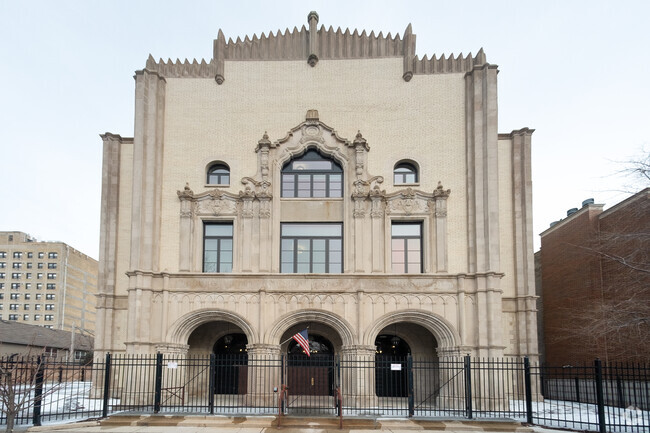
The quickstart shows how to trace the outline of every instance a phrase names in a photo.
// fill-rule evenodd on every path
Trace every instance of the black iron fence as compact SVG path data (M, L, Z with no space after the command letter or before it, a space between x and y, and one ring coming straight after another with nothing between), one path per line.
M317 415L348 417L406 417L452 419L511 419L532 424L595 431L647 432L650 428L650 368L645 365L602 365L599 360L589 365L556 368L531 364L527 358L480 359L467 357L441 357L432 360L416 357L314 355L309 358L302 356L250 356L240 355L179 356L171 355L109 355L89 365L61 362L47 358L1 358L2 376L0 383L0 423L6 423L10 412L16 425L35 424L56 420L98 418L118 413L194 413L232 415L279 415Z

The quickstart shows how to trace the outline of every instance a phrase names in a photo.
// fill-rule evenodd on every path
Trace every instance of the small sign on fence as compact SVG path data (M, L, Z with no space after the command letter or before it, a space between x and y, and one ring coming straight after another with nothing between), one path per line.
M170 369L176 369L178 366L178 364L179 363L170 361L170 362L167 363L167 368Z
M402 364L398 363L392 363L391 366L391 371L401 371L402 369Z

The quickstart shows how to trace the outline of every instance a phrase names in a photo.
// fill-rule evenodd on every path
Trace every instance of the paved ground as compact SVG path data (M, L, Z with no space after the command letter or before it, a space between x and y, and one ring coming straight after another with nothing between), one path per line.
M283 418L280 426L278 426L276 417L246 417L160 416L114 416L100 422L91 421L69 424L35 427L15 431L70 433L193 433L225 432L232 433L295 433L299 432L310 433L367 433L371 430L395 433L432 432L466 433L475 432L506 433L520 432L537 433L562 433L558 430L545 429L540 427L523 426L519 423L503 421L467 422L451 421L399 420L383 419L378 420L360 419L346 419L340 431L337 419L321 418Z

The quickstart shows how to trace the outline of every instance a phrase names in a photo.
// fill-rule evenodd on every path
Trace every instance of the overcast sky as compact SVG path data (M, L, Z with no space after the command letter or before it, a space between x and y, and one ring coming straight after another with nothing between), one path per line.
M483 46L488 62L499 65L499 131L505 133L524 127L533 128L533 160L535 248L539 248L539 235L552 221L565 217L567 208L580 207L582 200L589 197L610 206L627 197L629 180L614 174L622 168L620 163L650 150L650 65L648 19L650 11L649 1L467 1L459 2L423 1L161 1L0 1L0 120L2 128L0 151L0 230L20 230L43 240L60 240L91 256L98 258L102 145L99 133L109 132L133 137L134 99L134 71L142 69L150 52L156 58L211 59L213 42L220 27L227 38L303 26L310 10L318 11L321 25L388 33L402 33L410 22L417 37L417 55L475 53Z

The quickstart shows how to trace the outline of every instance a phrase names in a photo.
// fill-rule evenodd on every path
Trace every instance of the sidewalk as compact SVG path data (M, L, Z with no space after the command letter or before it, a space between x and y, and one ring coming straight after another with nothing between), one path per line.
M479 432L502 433L524 432L533 433L563 433L558 430L547 429L535 426L525 426L519 423L507 421L445 421L390 419L345 419L340 431L338 419L328 418L283 418L281 428L277 424L277 417L249 417L195 416L157 416L114 416L105 420L33 427L25 430L29 432L83 433L101 432L106 433L192 433L224 432L235 433L290 433L307 432L314 433L367 432L372 430L395 433L408 432L437 432L462 433ZM26 431L21 429L16 431Z

